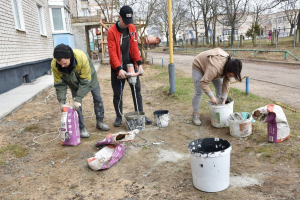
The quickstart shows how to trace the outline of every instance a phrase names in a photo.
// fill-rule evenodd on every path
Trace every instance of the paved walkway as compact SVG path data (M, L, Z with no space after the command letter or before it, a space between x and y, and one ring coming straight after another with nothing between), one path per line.
M39 94L48 89L52 87L54 83L52 75L45 75L35 80L35 82L22 85L9 91L5 93L0 94L0 122L9 114L19 109L25 103L32 100L35 97ZM99 70L100 64L98 63L94 63L94 65L97 71Z

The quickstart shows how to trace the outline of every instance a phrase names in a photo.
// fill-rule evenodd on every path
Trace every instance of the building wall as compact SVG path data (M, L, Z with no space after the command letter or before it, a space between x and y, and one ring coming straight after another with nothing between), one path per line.
M0 0L0 74L0 94L14 88L7 84L7 79L13 79L13 82L18 82L18 85L12 84L15 87L22 83L24 74L33 79L43 75L50 69L49 63L49 59L52 58L53 50L53 41L47 0L21 0L25 27L25 31L20 31L15 28L15 24L13 10L11 0ZM38 15L37 3L43 6L44 13L46 36L40 34ZM44 70L31 70L38 66L29 63L39 62L38 68L44 68ZM16 71L24 71L25 67L28 70L19 74ZM11 74L10 71L14 71ZM19 80L22 80L20 83Z
M4 0L0 0L0 39L1 43L0 54L0 68L18 64L28 62L50 58L52 57L53 46L53 42L49 15L49 11L47 3L47 0L40 0L44 7L45 19L46 24L47 36L41 36L39 26L38 15L37 10L36 1L28 0L23 0L22 5L25 27L25 32L16 30L11 1Z
M75 45L76 49L79 49L85 52L89 52L87 50L86 36L85 31L85 25L83 24L78 24L76 25L72 24L72 28L74 32L74 37Z

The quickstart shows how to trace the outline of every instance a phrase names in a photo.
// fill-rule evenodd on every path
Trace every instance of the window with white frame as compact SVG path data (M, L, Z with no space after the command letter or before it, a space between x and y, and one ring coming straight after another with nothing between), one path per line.
M82 9L82 16L89 16L89 10L87 9Z
M15 28L19 30L25 30L25 26L24 21L22 9L21 0L11 0L14 17L15 23Z
M71 21L70 14L69 10L63 7L56 7L54 8L50 8L50 12L52 28L54 33L63 33L67 32L70 33L71 31Z
M40 34L42 35L46 35L45 21L44 18L44 11L43 7L38 4L37 3L38 14L39 26L40 30Z

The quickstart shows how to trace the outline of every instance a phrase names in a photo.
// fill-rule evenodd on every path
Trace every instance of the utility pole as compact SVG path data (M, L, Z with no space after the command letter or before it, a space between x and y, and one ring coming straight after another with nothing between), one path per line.
M175 66L173 62L173 38L172 21L172 0L168 0L168 13L169 35L169 48L170 60L170 64L168 65L169 77L169 83L170 85L169 94L171 94L175 93Z

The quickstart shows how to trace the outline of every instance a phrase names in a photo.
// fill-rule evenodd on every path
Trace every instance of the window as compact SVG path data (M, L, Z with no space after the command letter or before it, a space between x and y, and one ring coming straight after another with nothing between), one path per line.
M54 8L50 8L50 16L52 20L51 21L53 32L54 33L63 33L67 32L70 33L71 31L71 25L70 14L69 10L63 7L58 7L60 8L55 7Z
M38 17L40 30L40 34L45 35L46 35L45 21L44 18L44 11L43 7L37 4L38 13Z
M52 13L53 25L54 31L59 31L64 30L62 18L61 8L52 8Z
M282 22L281 21L281 18L278 18L278 23Z
M283 21L286 21L286 17L283 17Z
M23 15L21 3L21 0L12 0L12 5L14 17L15 23L15 28L21 30L25 30L25 27Z
M268 24L271 24L271 19L269 19L268 22Z
M87 9L83 9L82 12L82 16L89 16L89 10Z

